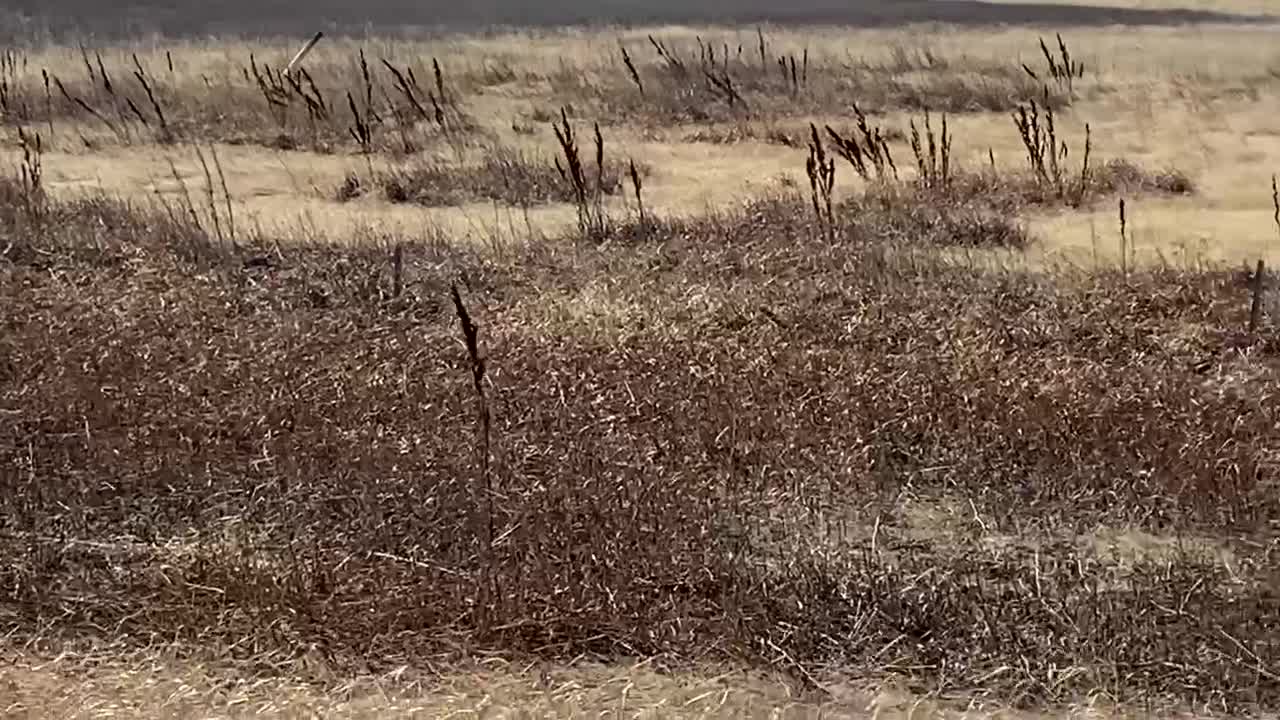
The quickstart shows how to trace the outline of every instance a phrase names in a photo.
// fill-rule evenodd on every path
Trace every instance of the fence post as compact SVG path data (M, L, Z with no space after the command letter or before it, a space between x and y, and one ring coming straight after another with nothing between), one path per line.
M323 31L318 31L295 55L287 65L283 74L287 76L291 76L295 68L299 67L302 61L307 55L323 37Z

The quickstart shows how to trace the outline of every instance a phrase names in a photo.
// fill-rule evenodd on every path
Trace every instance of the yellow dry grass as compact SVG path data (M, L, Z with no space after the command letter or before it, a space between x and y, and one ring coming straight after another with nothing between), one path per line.
M820 691L804 690L768 674L707 670L659 673L650 663L511 666L493 661L469 670L456 669L435 677L412 677L406 669L356 678L341 678L328 675L319 659L307 677L254 676L243 670L162 656L127 659L18 654L0 657L0 715L14 720L116 718L481 718L496 720L524 718L642 718L646 720L697 718L732 718L770 720L1010 720L1166 718L1211 717L1187 711L1117 708L1101 698L1054 710L1018 711L976 700L942 699L911 691L893 678L861 683L832 677Z
M1074 53L1090 70L1082 100L1058 118L1062 134L1078 155L1086 121L1093 128L1094 160L1123 156L1151 167L1177 167L1193 177L1200 192L1189 198L1131 200L1131 228L1139 261L1280 259L1280 237L1271 219L1270 175L1280 164L1280 134L1272 121L1279 107L1270 90L1280 84L1274 27L1199 26L1175 28L1112 28L1067 34ZM364 168L364 160L353 156L226 146L219 148L232 194L250 222L278 233L338 240L365 235L368 228L401 232L430 225L459 240L515 239L527 231L525 216L483 202L456 208L420 209L367 199L338 205L332 193L346 172ZM606 131L612 153L644 159L655 171L646 185L646 201L659 214L691 214L734 203L778 185L779 177L803 175L803 150L754 140L722 145L682 142L692 128L617 128ZM360 45L372 55L399 58L442 57L450 68L473 69L503 63L542 78L565 66L587 77L620 73L615 56L618 39L641 44L650 32L675 42L692 41L694 35L748 45L755 40L751 31L716 28L664 27L609 31L565 31L448 38L437 42L325 40L307 62L315 68L347 68ZM878 31L829 28L773 31L769 40L776 48L810 48L815 63L837 62L848 56L889 59L899 49L927 48L961 68L968 61L1040 62L1037 38L1044 33L1023 28L978 30L938 28ZM86 149L67 128L56 128L45 171L54 191L94 188L139 197L178 190L167 167L173 161L192 190L202 192L203 177L189 148L140 145ZM1031 219L1030 225L1045 244L1036 252L1081 263L1116 261L1119 247L1115 209L1109 205L1082 212L1062 212ZM517 81L488 88L466 100L476 116L503 142L550 157L556 150L550 128L535 124L531 137L512 133L512 121L557 104L546 83ZM194 87L202 78L232 75L251 51L266 61L281 61L294 50L286 43L255 47L239 41L180 42L174 50L176 82ZM1000 164L1020 164L1023 152L1008 116L1001 112L954 117L955 151L965 165L983 164L990 149ZM67 77L83 71L77 49L51 48L31 57L31 62ZM527 217L539 232L555 233L574 222L571 208L552 206L532 209ZM167 44L156 42L106 50L107 61L124 63L135 50L149 66L160 67ZM802 137L804 119L779 125ZM885 117L887 126L905 127L907 115ZM836 189L847 192L855 182L843 172ZM897 145L898 157L910 157L905 144ZM776 122L752 119L760 128ZM844 122L847 118L831 117L814 120Z

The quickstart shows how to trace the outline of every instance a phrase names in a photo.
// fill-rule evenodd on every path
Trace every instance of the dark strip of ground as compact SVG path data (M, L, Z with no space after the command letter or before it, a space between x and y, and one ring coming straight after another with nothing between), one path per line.
M0 41L63 37L72 34L118 37L157 32L172 35L201 35L210 33L308 35L320 28L334 34L369 32L423 32L433 30L472 30L502 26L546 27L568 25L679 23L729 23L830 24L883 28L918 23L941 23L961 25L1021 25L1078 27L1270 22L1275 18L1185 9L1162 10L1039 3L992 3L973 0L799 0L787 4L769 0L652 0L640 3L635 0L550 0L534 3L494 0L459 3L436 0L373 0L363 3L315 0L302 13L294 0L234 0L218 3L199 3L188 0L141 0L123 5L89 0L17 0L11 11L0 10Z

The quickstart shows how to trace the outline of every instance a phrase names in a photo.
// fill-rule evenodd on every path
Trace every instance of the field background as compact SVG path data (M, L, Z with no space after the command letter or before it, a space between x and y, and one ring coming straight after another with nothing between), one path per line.
M19 58L4 75L26 106L6 117L1 158L9 176L29 166L15 128L41 135L41 215L17 192L4 196L0 399L6 524L0 521L0 715L22 717L1106 717L1275 715L1280 699L1274 619L1280 591L1274 326L1246 337L1249 266L1280 261L1273 174L1280 169L1280 48L1279 1L1083 3L867 2L392 2L118 3L18 0L0 9L0 38ZM467 602L485 571L470 543L472 498L454 484L479 472L466 455L473 421L467 362L446 288L460 276L482 330L503 482L498 569L511 605L495 630ZM1088 127L1095 168L1119 158L1146 174L1077 206L1033 192L1012 111L1039 93L1020 66L1040 72L1059 32L1087 70L1055 112L1074 178ZM510 178L562 156L551 126L565 107L587 155L597 120L611 161L641 165L648 227L632 201L630 180L602 202L617 225L602 243L578 237L579 211L569 198L529 199ZM811 122L851 132L855 102L886 130L903 179L887 200L841 163L834 192L843 219L825 226L812 220L805 164ZM389 89L383 59L429 83L436 57L459 117L447 133L424 118L400 135L384 126L368 155L351 139L344 92L359 89L361 50ZM705 90L673 82L647 40L653 35L695 64L700 43L754 52L758 24L769 43L769 66L741 114ZM278 69L316 29L328 34L305 63L329 97L333 118L310 128L296 103L282 126L246 74L249 60ZM953 168L965 178L996 177L969 195L922 194L908 133L947 107ZM163 137L139 87L107 92L84 60L97 55L122 89L138 62L155 85L178 138ZM814 80L802 94L771 78L774 53L808 57ZM942 236L967 230L930 214L950 203L977 226L971 247ZM40 86L44 69L107 119L90 116ZM213 219L234 220L245 256L222 257ZM404 293L390 298L389 259L393 245L408 247ZM728 539L749 516L762 527L747 560ZM635 56L650 95L633 92L618 45ZM1008 197L998 218L969 211ZM865 649L830 639L866 632ZM392 180L423 194L406 202ZM255 275L266 257L280 275Z
M1104 2L987 3L968 0L869 0L852 3L833 0L804 0L787 4L758 0L721 0L692 3L609 0L590 4L562 0L534 3L520 3L497 0L461 4L438 1L382 0L357 7L347 3L318 0L304 6L283 0L265 0L259 3L158 1L98 3L91 0L18 0L7 5L9 15L27 19L29 28L106 34L159 32L170 35L202 35L212 33L278 33L304 37L317 30L359 32L369 29L394 34L426 28L461 30L495 26L546 27L580 24L604 25L622 23L639 25L776 22L887 27L930 22L964 25L1021 24L1100 26L1115 24L1158 25L1227 19L1233 14L1267 15L1276 8L1270 0L1190 0L1186 3L1151 0L1136 3Z
M1093 70L1072 112L1061 119L1063 137L1081 146L1084 123L1092 125L1092 149L1102 157L1123 157L1153 168L1176 168L1196 178L1197 194L1188 198L1148 198L1133 208L1133 250L1143 262L1191 256L1233 263L1275 258L1280 243L1271 227L1270 179L1280 148L1271 120L1280 103L1270 92L1280 68L1271 27L1212 25L1184 27L1107 27L1067 33L1076 56ZM522 32L422 40L336 38L322 42L309 62L341 75L351 72L350 57L365 45L387 58L447 58L445 67L462 76L471 112L506 145L545 155L555 145L545 118L558 110L554 92L545 89L546 79L568 74L611 85L624 72L615 54L618 41L645 52L650 32L688 49L698 37L751 47L755 30L661 25L640 30ZM608 141L657 169L647 188L656 211L685 215L734 204L746 193L775 186L780 176L802 177L793 149L761 137L775 131L802 145L809 122L840 124L848 119L840 97L804 112L746 120L675 121L608 119ZM367 226L400 228L427 223L446 227L454 238L481 241L510 224L485 201L423 211L370 198L347 204L335 203L332 189L358 164L342 153L282 152L240 143L220 148L233 196L249 215L277 234L326 234L337 240ZM1042 62L1037 42L1056 31L1010 26L983 30L921 25L910 29L778 28L770 42L789 53L808 48L817 62L844 62L850 47L866 63L889 63L925 49L952 60L966 92L984 93L981 66ZM194 155L177 147L106 141L88 152L79 135L107 132L91 126L49 135L48 183L52 189L108 188L142 197L179 191L177 182L155 172L172 160L191 183L202 182ZM104 60L124 68L137 53L150 68L164 65L163 47L174 48L176 81L196 93L201 82L233 78L253 50L263 61L283 65L296 49L297 43L189 40L173 45L156 41L104 50ZM1040 241L1025 259L1088 262L1119 254L1114 208L1100 207L1091 212L1032 213L1026 218ZM993 152L998 163L1016 163L1023 150L1006 110L984 111L981 107L952 118L958 161L973 166ZM79 52L72 46L39 51L30 60L63 78L83 74ZM555 204L531 208L528 217L549 232L573 220L571 207ZM747 123L756 135L734 143L684 142L700 129L725 135ZM493 82L487 77L496 68L519 68L545 83ZM915 114L890 107L883 109L884 124L902 130ZM917 70L904 69L900 75L910 84ZM530 131L513 133L513 123Z

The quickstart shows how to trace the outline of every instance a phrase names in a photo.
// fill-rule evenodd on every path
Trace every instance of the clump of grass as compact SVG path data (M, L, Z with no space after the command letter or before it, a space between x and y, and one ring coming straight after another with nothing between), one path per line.
M989 169L975 173L955 166L952 157L954 139L944 113L940 130L936 132L927 111L921 124L910 121L910 146L917 168L916 176L904 182L899 179L885 135L877 128L873 129L863 113L855 106L858 130L847 138L828 126L827 134L834 142L835 150L864 180L875 182L839 207L839 215L860 219L858 236L895 237L913 236L929 245L986 248L1023 249L1033 241L1017 218L1029 206L1080 205L1089 197L1142 192L1191 192L1193 183L1183 174L1175 171L1149 172L1126 160L1111 160L1098 167L1091 167L1091 137L1086 124L1083 156L1078 174L1069 168L1067 142L1059 137L1052 107L1033 101L1014 114L1015 125L1026 151L1026 171L997 169L992 155ZM806 167L811 187L811 203L822 227L833 227L835 213L821 210L830 197L826 175L818 170L821 153L814 137Z
M1125 159L1111 159L1097 167L1092 166L1092 140L1090 126L1086 123L1082 156L1078 175L1068 168L1069 146L1058 134L1053 109L1033 101L1018 109L1014 116L1014 121L1025 150L1028 167L1034 182L1042 192L1064 202L1079 206L1092 195L1109 195L1122 192L1160 192L1174 194L1188 194L1194 191L1194 183L1183 173L1172 169L1152 173Z
M1069 148L1065 139L1060 141L1057 133L1054 111L1048 100L1048 90L1046 86L1042 103L1038 105L1034 99L1019 107L1012 117L1025 150L1029 168L1038 184L1053 193L1061 200L1066 201L1074 195L1073 205L1078 206L1084 202L1090 187L1090 166L1092 143L1090 126L1086 123L1080 174L1073 190L1071 173L1067 168Z
M704 126L692 130L683 135L681 141L687 143L703 143L717 145L728 145L753 141L787 147L800 147L804 145L803 134L790 128L771 123L757 123L744 118L728 124Z
M374 135L372 122L373 118L362 114L349 90L346 95L353 123L349 130L351 137L355 140L363 154L368 155L373 151Z
M609 219L603 204L607 186L611 184L607 179L604 143L598 122L594 126L594 175L584 165L574 129L569 121L567 110L561 109L561 123L553 128L562 153L563 165L559 157L555 160L555 167L562 180L572 191L578 217L578 228L581 238L589 240L603 240L609 233ZM683 68L681 64L674 64L673 68Z
M917 183L928 189L936 189L945 187L951 179L951 149L952 137L948 131L946 113L942 115L940 132L936 136L932 127L929 114L925 112L923 124L924 130L923 140L914 120L910 120L911 146L917 164L918 172Z
M1144 193L1160 193L1174 195L1186 195L1195 193L1195 182L1182 171L1172 168L1155 171L1149 171L1131 161L1121 158L1107 160L1088 175L1088 189L1095 193L1106 195Z
M748 122L738 122L725 126L714 126L697 128L685 134L680 141L687 143L701 143L717 145L735 144L759 139L759 132L755 126Z
M153 79L149 79L146 70L139 59L136 53L131 55L135 68L133 75L144 92L157 121L156 138L163 144L172 143L176 138L173 131L168 122L163 106L155 88L156 83ZM145 126L150 126L145 116L130 99L129 105Z
M23 203L23 212L14 214L10 205L0 215L0 246L3 256L20 266L37 269L66 264L108 268L126 266L129 260L143 254L175 259L192 267L211 268L221 266L226 260L226 247L183 207L171 202L134 203L102 195L93 195L62 202L47 199L36 215L27 211L27 197L16 182L8 191L0 183L0 203L8 204L16 199Z
M857 121L857 133L844 136L828 125L825 129L835 145L835 151L848 162L858 175L866 181L876 180L883 182L889 179L891 173L895 180L899 176L889 146L889 141L894 138L894 133L877 126L873 128L869 124L866 116L855 103L853 108Z
M71 113L74 117L81 109L83 111L106 127L119 139L123 142L128 142L128 136L124 129L109 119L94 106L80 96L71 93L57 76L52 76L54 82Z
M372 180L388 201L441 207L490 200L513 206L523 206L558 202L577 203L579 196L576 186L557 169L555 161L505 146L494 145L485 150L477 163L460 164L437 158L420 158L411 160L383 172L375 172ZM592 187L598 187L601 194L611 196L622 192L624 179L630 171L628 164L606 161L600 178L592 177ZM364 193L367 185L356 175L349 173L335 193L338 200L350 200ZM648 168L641 163L638 172L647 174Z
M633 159L628 159L628 175L632 185L636 206L638 220L642 228L647 227L647 221L643 198L643 176Z
M26 64L26 55L17 51L7 48L0 56L0 125L22 126L33 118L33 107L23 83L23 69ZM21 56L22 62L18 62Z
M984 170L971 170L956 166L952 159L953 137L944 114L940 132L935 132L927 112L920 127L912 119L910 145L917 167L916 176L905 183L907 195L926 195L941 207L964 207L1015 215L1026 207L1064 205L1078 207L1090 200L1122 193L1153 193L1184 194L1194 192L1194 182L1182 172L1173 169L1151 172L1125 159L1111 159L1099 165L1094 161L1090 126L1086 123L1078 169L1071 167L1069 145L1057 127L1055 112L1042 101L1031 101L1020 107L1012 117L1024 150L1025 169L996 167L994 154L989 153L990 163ZM868 129L860 114L861 143L828 129L838 151L864 179L875 179L881 187L886 185L886 167L895 171L887 144ZM891 182L889 187L872 188L867 191L883 204L903 195ZM868 148L883 147L882 158L875 157Z
M22 160L19 168L18 187L26 213L33 218L39 218L43 213L47 199L43 179L43 141L39 132L28 133L19 126L18 133L19 142L22 152Z
M832 198L835 181L835 159L827 156L821 137L815 125L810 124L811 134L808 158L806 162L806 173L810 182L811 202L816 217L820 225L833 229L835 221L832 204Z
M364 194L364 183L359 175L353 172L348 172L335 192L335 199L340 202L344 202L356 199Z
M1074 80L1084 78L1085 67L1083 63L1072 59L1070 52L1060 33L1056 34L1058 55L1052 53L1043 38L1039 38L1039 46L1046 63L1046 70L1047 74L1067 96L1074 96ZM1031 79L1037 82L1041 82L1040 76L1024 63L1021 67Z
M873 191L860 201L849 205L845 210L851 224L853 236L914 245L963 248L1025 250L1033 243L1033 239L1023 223L1009 209L951 200L935 191L933 186L925 186L916 192Z

